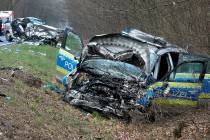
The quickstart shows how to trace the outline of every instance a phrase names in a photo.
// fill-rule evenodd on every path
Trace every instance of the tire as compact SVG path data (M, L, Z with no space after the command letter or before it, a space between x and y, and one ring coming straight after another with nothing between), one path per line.
M148 108L147 113L146 119L150 122L154 122L160 120L162 117L162 113L161 109L158 105L154 104L150 104L152 105Z
M199 99L198 102L198 108L201 109L210 109L210 99Z
M5 37L8 42L12 42L13 39L11 34L8 32L5 34Z

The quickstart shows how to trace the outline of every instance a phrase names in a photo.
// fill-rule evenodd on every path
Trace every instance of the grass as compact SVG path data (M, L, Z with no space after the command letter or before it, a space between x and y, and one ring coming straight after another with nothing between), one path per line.
M8 85L3 85L0 81L0 92L12 98L10 100L6 100L0 97L0 123L5 125L0 125L0 129L3 134L0 137L0 139L22 139L101 139L105 140L120 139L153 139L157 136L157 139L173 139L185 135L185 131L188 126L184 126L180 125L176 127L177 118L171 118L167 121L163 120L161 123L147 124L142 123L138 124L126 124L114 119L106 119L97 112L90 114L75 108L64 102L57 96L53 94L50 95L45 93L42 88L29 87L23 80L14 78L15 81L12 82ZM55 75L56 58L58 51L58 49L48 46L13 45L15 46L4 47L0 48L0 59L1 67L23 67L23 71L27 73L31 73L37 77L40 77L43 81L50 82L54 79ZM205 118L205 115L199 115L197 120L201 120ZM179 118L177 120L186 120L184 116ZM4 73L0 73L0 77L4 76L8 78ZM189 113L186 117L193 115ZM207 114L205 110L204 114ZM193 131L189 129L191 133ZM3 136L10 135L7 137ZM8 133L13 132L15 133Z
M44 137L53 136L56 140L58 137L73 139L82 136L82 139L86 139L105 138L112 139L112 135L109 129L103 129L106 125L113 122L107 121L99 114L95 112L93 114L87 115L89 113L76 109L68 104L64 103L59 96L54 97L54 96L45 94L42 88L36 88L30 87L20 79L16 79L12 86L8 86L4 87L4 92L7 96L11 97L11 100L2 102L0 101L0 106L6 104L3 114L0 114L0 118L2 116L11 119L5 121L9 121L13 124L19 129L23 130L35 135L40 135ZM1 67L22 67L24 72L30 73L36 77L40 77L44 82L51 82L55 78L56 70L55 71L56 63L56 57L59 49L49 46L41 46L19 45L9 46L0 48L0 59ZM25 124L26 119L31 129L27 130L21 125L26 125ZM78 44L74 42L70 44ZM43 130L47 132L43 132ZM66 136L64 135L69 134Z
M58 51L58 49L50 46L39 46L21 45L13 45L15 46L8 47L4 47L0 48L0 59L1 67L22 67L24 71L34 74L38 76L44 80L50 82L55 75L56 71L55 72L56 62L56 58Z

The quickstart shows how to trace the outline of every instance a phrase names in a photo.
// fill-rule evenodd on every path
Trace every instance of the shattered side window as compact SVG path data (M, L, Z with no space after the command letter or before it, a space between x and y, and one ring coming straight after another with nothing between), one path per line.
M96 75L101 75L110 76L114 78L117 78L131 80L137 80L137 79L143 82L146 77L145 73L139 68L133 65L126 63L118 61L115 61L103 59L95 59L93 60L89 60L85 61L82 65L82 69Z
M77 55L81 53L82 48L82 44L81 40L79 36L71 32L68 34L68 36L66 42L66 47L68 50L69 51L74 54Z
M191 62L193 63L184 63L178 67L175 71L171 73L170 77L170 81L173 82L190 82L195 83L193 82L198 82L201 74L203 70L203 64L201 63L195 62Z

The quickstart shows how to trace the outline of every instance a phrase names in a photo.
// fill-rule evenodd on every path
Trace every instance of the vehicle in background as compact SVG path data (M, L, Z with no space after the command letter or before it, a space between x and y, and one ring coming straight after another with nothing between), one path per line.
M45 24L46 23L42 20L37 18L31 17L28 17L24 18L18 18L13 20L8 24L5 25L4 30L5 36L7 40L7 41L11 42L14 39L20 37L18 38L25 39L27 37L25 31L29 31L29 29L33 28L35 26L40 26Z
M14 18L14 12L12 11L0 11L0 18L2 21L2 28L4 32L5 27L7 24L12 22Z
M16 19L5 25L4 32L6 40L10 42L14 39L16 38L20 39L25 38L25 33L24 29L25 25L23 25L23 21L22 23L23 18L19 18L17 19Z
M25 18L18 18L14 20L9 24L6 26L5 27L4 31L6 40L10 42L14 40L15 39L18 41L22 41L30 43L35 43L39 45L43 44L47 44L51 45L56 46L59 39L60 34L62 31L61 29L57 28L47 25L45 25L45 21L44 21L41 19L33 17L27 17Z

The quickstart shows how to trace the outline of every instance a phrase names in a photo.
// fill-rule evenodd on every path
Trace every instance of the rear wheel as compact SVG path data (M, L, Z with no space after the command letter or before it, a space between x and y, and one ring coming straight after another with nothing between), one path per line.
M198 108L203 109L210 109L210 99L199 99L198 102Z
M146 113L147 111L146 116L146 117L150 122L154 122L162 118L163 116L162 111L160 106L156 104L150 104L150 106L147 110Z

